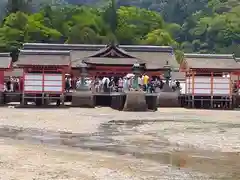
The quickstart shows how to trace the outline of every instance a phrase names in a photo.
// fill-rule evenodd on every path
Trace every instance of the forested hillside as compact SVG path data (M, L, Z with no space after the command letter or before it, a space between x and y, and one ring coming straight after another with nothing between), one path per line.
M133 1L120 0L116 2L114 0L108 1L98 1L97 5L95 0L57 0L48 1L44 0L35 2L34 0L6 0L1 2L4 8L2 21L0 29L0 47L1 51L9 51L20 47L22 43L28 42L67 43L76 43L105 44L114 41L121 44L139 44L162 45L171 45L175 47L178 57L181 57L182 52L218 53L234 53L239 56L240 52L240 0L153 0L131 0Z

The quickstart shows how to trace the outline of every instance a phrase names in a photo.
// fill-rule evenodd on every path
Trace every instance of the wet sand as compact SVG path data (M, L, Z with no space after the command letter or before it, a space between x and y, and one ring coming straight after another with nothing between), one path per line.
M43 180L48 179L93 180L97 179L102 180L150 179L148 180L181 179L185 180L192 179L231 179L235 180L240 179L240 133L240 111L219 111L175 109L160 109L156 112L144 112L140 113L115 111L108 108L82 109L78 108L62 109L22 109L0 108L0 179L8 180L13 179L26 180L39 179Z

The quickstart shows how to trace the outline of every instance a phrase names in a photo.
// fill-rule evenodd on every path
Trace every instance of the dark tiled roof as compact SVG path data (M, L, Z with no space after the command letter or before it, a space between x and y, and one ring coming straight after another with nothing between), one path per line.
M185 73L183 72L172 72L172 79L177 80L185 80Z
M26 43L24 44L23 45L23 49L28 50L26 49L31 50L33 49L38 50L52 50L67 51L71 51L69 50L76 51L92 51L94 52L99 50L107 46L105 45L100 45L82 44L57 44L39 43Z
M101 58L89 57L91 58L87 58L84 60L82 61L88 64L95 64L99 65L103 64L104 66L104 64L113 65L126 65L143 64L144 66L144 63L140 63L142 62L137 60L139 59L133 58L105 58L99 57Z
M10 53L0 53L0 69L6 69L10 68L12 61L12 57L11 59Z
M146 67L149 69L161 69L166 63L167 60L171 66L176 69L178 69L179 65L176 60L172 47L166 46L151 46L143 45L145 46L135 45L119 45L118 47L123 51L128 54L141 60L146 63ZM50 50L72 50L71 54L72 62L72 67L76 67L84 59L87 57L94 55L97 51L101 51L108 47L105 45L98 45L76 44L54 44L34 43L27 43L23 45L23 49L29 49Z
M235 61L234 56L231 54L185 54L185 61L186 61L189 68L196 69L220 69L225 70L223 69L229 70L240 69L240 68L239 64Z
M115 45L110 45L106 47L101 49L92 55L90 56L93 57L111 57L126 58L136 58L132 56L127 52L121 48Z
M58 44L40 43L24 43L23 45L23 49L29 50L33 49L38 50L47 50L45 49L52 50L63 50L67 51L72 50L79 50L83 51L84 50L93 51L97 51L103 48L106 48L107 46L108 45L96 44ZM130 50L135 51L139 51L139 52L143 51L152 52L172 52L172 47L166 46L159 46L141 45L117 45L119 48L123 48L124 49L128 52Z
M12 77L10 76L15 77L22 77L23 75L23 69L14 69L11 71L5 71L4 74L5 77Z
M56 51L44 50L46 51L40 50L21 50L19 56L18 60L16 63L17 66L25 66L29 65L38 66L66 66L70 65L71 60L70 59L70 51Z
M160 69L165 67L167 61L172 68L177 69L179 68L179 65L175 58L175 55L170 52L131 52L130 54L138 58L143 60L146 64L146 68L149 69Z

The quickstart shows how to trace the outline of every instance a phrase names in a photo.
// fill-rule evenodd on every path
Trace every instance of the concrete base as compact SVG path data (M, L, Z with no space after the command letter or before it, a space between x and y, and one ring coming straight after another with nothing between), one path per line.
M4 105L5 100L4 99L4 92L0 92L0 105Z
M234 100L233 105L236 107L234 108L239 108L240 106L240 95L236 95L235 97L234 95Z
M159 93L157 101L158 103L158 107L181 107L181 103L179 101L179 93L177 92L163 92Z
M157 98L158 100L157 94L147 94L146 97L146 101L148 109L152 111L157 111L157 104L158 106Z
M167 84L166 83L163 85L162 92L173 92L172 88Z
M91 91L77 91L72 93L72 101L71 105L74 107L83 107L94 108L95 106L95 102L94 97Z
M5 103L16 102L20 102L21 100L21 95L22 97L21 93L9 92L5 92L4 95L5 101L4 99Z
M147 111L148 109L145 96L145 93L140 91L128 91L130 92L126 92L126 100L124 106L123 111Z
M123 110L124 105L125 95L115 95L111 97L111 108L118 110Z

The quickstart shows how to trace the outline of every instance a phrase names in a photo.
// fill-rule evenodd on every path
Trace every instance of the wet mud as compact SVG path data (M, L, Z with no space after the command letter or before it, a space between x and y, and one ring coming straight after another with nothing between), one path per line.
M75 148L84 149L92 151L108 152L120 155L128 155L141 160L149 160L187 171L192 171L207 174L209 178L207 179L220 179L218 180L228 179L235 180L240 179L240 153L236 152L222 152L217 150L197 148L188 144L174 143L167 138L176 134L183 130L169 126L168 128L157 128L166 123L171 123L171 121L143 120L136 120L126 121L122 120L114 121L114 120L100 125L97 132L91 133L75 133L60 131L44 131L39 129L27 128L19 128L11 126L0 126L0 138L12 138L10 139L25 141L29 143L46 144L61 146L65 146L68 148ZM187 126L184 128L184 133L192 134L193 137L200 133L208 133L216 130L220 133L224 133L231 129L240 130L240 125L224 123L205 123L204 127L200 122L194 122L194 126ZM176 121L179 123L188 123L188 121Z

